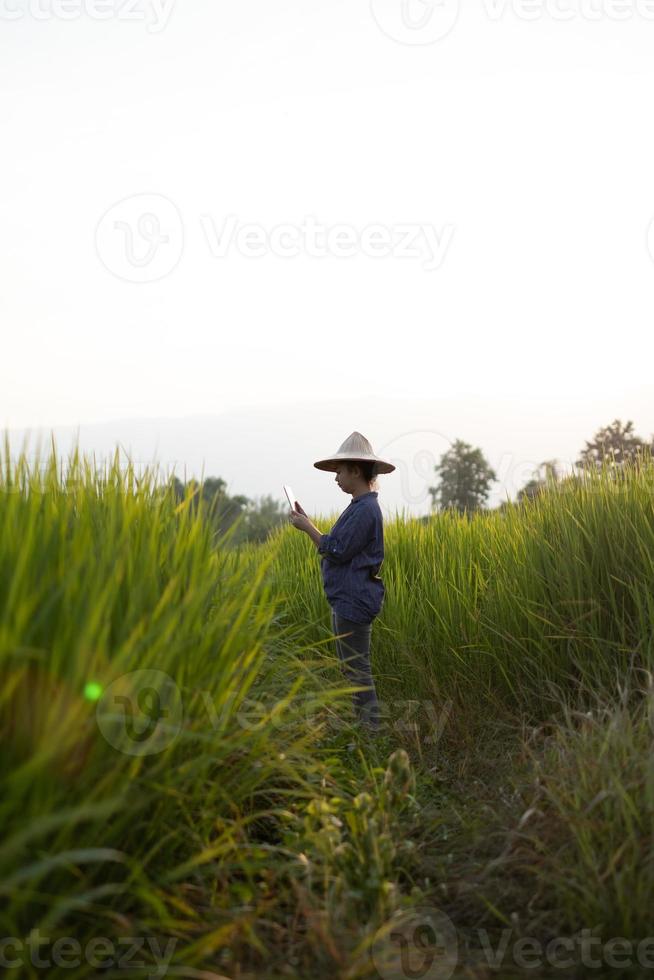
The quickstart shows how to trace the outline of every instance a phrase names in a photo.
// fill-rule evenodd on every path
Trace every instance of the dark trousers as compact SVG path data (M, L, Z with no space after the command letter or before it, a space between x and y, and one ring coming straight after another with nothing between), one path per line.
M336 639L336 646L339 658L348 681L353 685L361 686L365 684L366 690L353 692L353 703L357 719L368 728L377 731L381 726L381 715L370 665L370 645L372 630L372 623L358 623L340 616L332 608L331 613L333 634L349 634Z

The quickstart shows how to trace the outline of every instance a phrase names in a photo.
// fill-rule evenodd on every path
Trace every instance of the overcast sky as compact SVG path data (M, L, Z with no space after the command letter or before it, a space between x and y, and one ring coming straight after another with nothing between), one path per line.
M482 403L477 420L466 418L465 436L476 445L501 425L503 451L513 451L506 417L529 417L541 435L570 408L576 446L615 417L632 418L644 438L654 433L652 386L654 206L654 2L650 0L483 0L460 9L454 0L423 4L422 0L254 0L240 4L202 0L0 0L0 117L2 130L0 225L1 294L0 425L14 427L215 414L249 408L371 395ZM361 425L360 415L344 428L340 416L327 451ZM373 430L380 446L406 429L399 417L396 432ZM309 412L296 419L303 434L312 426ZM448 414L446 437L463 435Z

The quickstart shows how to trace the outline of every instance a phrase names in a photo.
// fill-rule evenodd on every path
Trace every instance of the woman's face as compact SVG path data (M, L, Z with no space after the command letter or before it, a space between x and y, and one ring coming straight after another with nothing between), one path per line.
M345 463L340 463L338 467L335 478L337 483L345 493L351 494L360 489L361 481L362 477L359 469L357 468L352 472Z

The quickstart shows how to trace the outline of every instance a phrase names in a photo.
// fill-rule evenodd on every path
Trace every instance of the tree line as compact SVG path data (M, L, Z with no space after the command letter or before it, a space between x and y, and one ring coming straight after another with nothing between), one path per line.
M586 441L574 465L577 471L564 477L556 459L542 461L525 485L518 491L517 502L533 499L550 486L568 481L581 480L586 472L594 469L599 470L603 465L618 471L627 461L651 463L654 446L654 435L649 442L635 434L633 421L622 422L616 418L610 425L600 428L590 441ZM439 480L428 489L432 500L432 511L452 510L462 514L488 509L486 503L493 483L497 481L497 476L480 449L457 439L435 467ZM504 501L496 508L501 511L513 503Z
M229 531L230 545L263 542L273 530L287 520L288 504L269 494L254 498L228 494L226 481L219 477L209 477L202 483L192 479L185 483L174 477L169 481L179 502L189 497L191 508L202 506L220 536ZM497 476L480 448L457 438L435 466L435 483L427 489L431 498L431 513L453 511L462 515L487 510L487 501ZM632 420L624 424L616 418L611 424L599 429L581 451L575 465L581 472L607 464L618 469L628 460L635 461L654 453L654 435L648 443L634 433ZM580 478L579 473L564 477L556 459L550 459L540 463L531 477L517 493L517 502L533 499L551 484ZM504 501L497 509L502 511L512 503ZM429 520L429 514L421 520Z

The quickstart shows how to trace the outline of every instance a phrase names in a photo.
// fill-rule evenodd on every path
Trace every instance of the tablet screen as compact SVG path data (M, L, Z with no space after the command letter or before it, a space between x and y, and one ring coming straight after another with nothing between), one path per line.
M295 511L295 500L292 489L289 485L284 485L283 489L286 495L291 510Z

